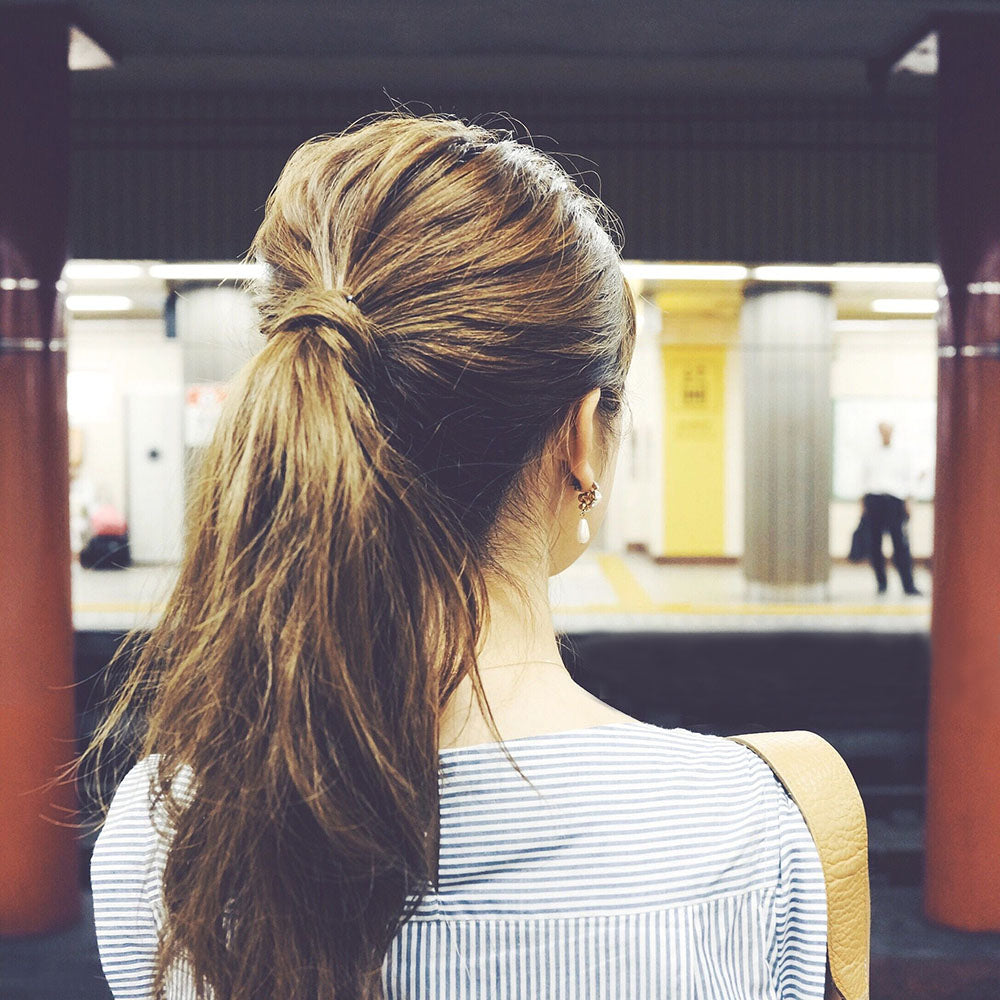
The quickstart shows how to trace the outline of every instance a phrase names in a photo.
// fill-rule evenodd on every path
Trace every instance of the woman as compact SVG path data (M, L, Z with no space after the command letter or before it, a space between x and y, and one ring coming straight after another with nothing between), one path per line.
M393 115L298 149L279 178L252 249L267 271L258 295L266 344L245 370L208 452L178 585L96 747L139 712L145 720L141 757L116 794L92 861L101 960L116 997L315 998L601 998L803 998L823 995L826 901L819 861L800 814L758 757L729 741L643 724L598 702L572 681L562 662L547 600L547 579L578 558L606 509L621 428L623 387L634 343L634 310L603 209L546 156L518 142L451 119Z

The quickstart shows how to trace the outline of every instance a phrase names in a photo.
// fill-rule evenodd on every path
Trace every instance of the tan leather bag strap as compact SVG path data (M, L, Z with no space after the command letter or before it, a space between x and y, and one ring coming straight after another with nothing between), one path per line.
M729 737L752 750L770 766L802 813L816 845L822 865L827 890L828 932L827 1000L869 1000L870 917L867 828L863 803L850 771L835 749L818 735L807 732L780 732Z

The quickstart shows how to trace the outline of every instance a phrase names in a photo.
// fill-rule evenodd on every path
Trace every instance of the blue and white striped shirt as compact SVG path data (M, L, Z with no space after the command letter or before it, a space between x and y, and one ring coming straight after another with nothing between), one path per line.
M440 883L397 934L383 963L384 983L390 1000L822 1000L826 957L826 896L819 858L801 815L768 768L753 752L728 740L633 721L509 740L506 745L534 787L517 775L495 743L441 750ZM148 800L151 761L138 764L120 785L94 853L91 869L98 940L104 970L116 1000L148 998L161 904L160 879L167 846L153 829ZM181 969L170 984L168 1000L186 1000L195 994Z

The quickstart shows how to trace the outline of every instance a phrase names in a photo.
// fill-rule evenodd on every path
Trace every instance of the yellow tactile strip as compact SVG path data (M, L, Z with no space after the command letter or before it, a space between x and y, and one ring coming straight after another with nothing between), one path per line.
M621 557L613 554L601 553L596 555L596 560L619 600L617 605L598 604L583 606L561 607L560 610L588 613L608 612L637 614L734 615L760 616L805 615L852 616L859 615L904 616L925 617L929 611L925 604L871 604L824 602L718 602L690 601L658 602L652 599Z

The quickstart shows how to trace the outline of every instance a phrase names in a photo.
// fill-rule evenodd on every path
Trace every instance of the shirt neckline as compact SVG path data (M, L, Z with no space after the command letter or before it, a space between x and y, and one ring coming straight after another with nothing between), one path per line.
M555 738L578 736L588 733L601 732L613 729L648 727L649 724L638 720L631 720L601 724L597 725L516 737L504 740L503 745L522 744L531 741L542 741ZM467 751L480 751L500 748L501 744L495 741L490 741L471 745L443 748L439 749L439 756L457 754Z

